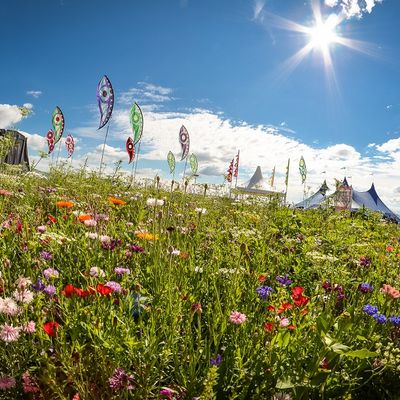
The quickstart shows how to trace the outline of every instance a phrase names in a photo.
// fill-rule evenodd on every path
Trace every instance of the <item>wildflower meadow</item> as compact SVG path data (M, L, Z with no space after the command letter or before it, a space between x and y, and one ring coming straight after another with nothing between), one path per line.
M291 399L397 399L400 392L400 228L365 209L353 214L325 208L303 211L253 198L242 200L207 195L207 186L202 194L189 194L172 186L162 189L158 180L146 187L128 185L123 179L102 177L83 170L76 172L54 167L46 177L36 174L2 174L0 189L0 399Z

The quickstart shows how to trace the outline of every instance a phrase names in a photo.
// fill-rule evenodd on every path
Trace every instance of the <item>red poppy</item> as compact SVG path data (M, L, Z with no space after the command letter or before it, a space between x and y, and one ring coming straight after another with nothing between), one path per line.
M287 328L290 330L295 330L297 327L294 325L290 324L290 326L289 324Z
M62 295L66 297L70 297L75 293L75 289L77 289L71 284L67 284L61 292Z
M290 303L286 303L288 302L285 303L284 302L278 310L278 313L281 313L288 309L290 309L294 306Z
M55 337L58 329L60 325L57 322L53 321L47 321L43 326L44 331L50 336L53 337Z
M264 274L260 274L258 277L258 281L260 282L264 282L266 279L266 275Z
M294 296L298 296L302 295L302 294L304 290L304 288L302 287L296 287L292 288L292 297Z
M57 221L57 219L51 215L48 215L49 224L50 223L56 223Z
M274 326L273 325L271 322L268 322L264 323L263 327L265 331L272 332Z
M102 284L98 284L96 288L96 291L102 295L108 295L114 291L109 287L106 286Z
M294 287L296 288L292 288L292 298L294 302L295 305L299 307L301 306L305 306L308 302L309 300L308 298L303 296L302 294L304 290L304 288L302 287Z
M275 306L271 305L270 304L267 308L267 310L271 312L276 310Z

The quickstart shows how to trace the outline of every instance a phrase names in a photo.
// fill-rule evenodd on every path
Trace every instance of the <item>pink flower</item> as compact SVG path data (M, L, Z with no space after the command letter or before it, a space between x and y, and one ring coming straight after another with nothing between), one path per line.
M28 286L32 284L32 282L30 278L20 277L15 281L15 283L19 289L24 289Z
M247 318L246 315L241 313L237 311L232 311L229 318L230 322L237 325L241 324L245 322Z
M287 318L282 318L280 321L280 326L283 327L287 327L290 323L289 319Z
M389 285L385 284L383 284L383 288L381 288L381 292L385 294L394 299L400 298L400 291Z
M3 324L5 325L0 326L0 339L8 343L13 342L18 340L20 335L20 329L21 328L12 326L13 325Z
M23 331L30 334L34 333L36 330L35 322L33 321L28 321L23 327Z
M30 375L29 371L27 371L22 374L23 387L23 391L26 393L38 393L40 390L36 383L33 381L31 376Z
M43 226L39 226L37 227L37 231L40 233L45 233L47 228L45 227L47 226L41 225Z
M0 378L0 390L5 390L10 389L16 386L16 381L14 377L7 376L3 376L1 377Z
M96 227L97 225L97 224L96 220L92 219L88 219L90 220L85 220L84 222L85 226L92 227Z
M18 301L23 303L28 304L32 302L34 298L34 293L27 289L22 289L18 290L18 289L13 292L13 297Z
M4 314L10 316L15 316L20 313L20 309L16 302L11 298L7 298L3 299L0 298L0 314Z

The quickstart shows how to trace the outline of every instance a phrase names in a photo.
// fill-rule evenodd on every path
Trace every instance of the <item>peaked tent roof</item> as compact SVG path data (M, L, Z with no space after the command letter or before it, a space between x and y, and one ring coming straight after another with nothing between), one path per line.
M256 170L250 180L243 184L243 186L237 187L237 190L248 193L261 194L274 194L283 195L283 193L277 191L271 190L271 188L268 181L263 177L260 166L257 166Z
M400 223L399 217L386 206L380 198L376 191L374 184L372 184L370 189L364 192L360 192L353 189L352 196L352 209L358 209L364 207L370 209L374 211L380 212L388 218L392 219Z
M326 198L326 193L329 189L326 183L325 179L319 190L311 196L303 201L296 204L295 207L298 208L309 209L318 207L327 197Z
M5 163L17 165L22 164L29 168L29 163L27 142L27 138L22 134L16 130L12 130L0 129L0 137L10 133L13 137L15 142L13 147L8 153L5 158Z

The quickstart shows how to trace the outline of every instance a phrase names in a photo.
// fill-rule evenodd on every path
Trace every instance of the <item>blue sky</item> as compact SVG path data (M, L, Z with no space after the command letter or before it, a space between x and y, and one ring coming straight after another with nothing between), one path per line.
M127 159L124 153L125 141L129 134L127 111L134 100L142 104L145 117L142 153L138 168L149 174L156 172L167 178L166 154L169 148L179 157L178 131L182 122L188 128L192 143L191 151L199 155L199 166L203 181L218 180L239 147L242 154L241 176L245 181L259 163L266 175L277 165L278 177L283 178L287 157L292 157L293 197L301 191L296 163L302 153L308 165L310 191L325 177L332 180L344 173L342 167L361 188L368 189L371 180L383 179L387 198L396 202L400 191L395 170L400 159L398 155L400 123L399 74L400 2L393 0L327 0L319 2L323 19L334 13L342 19L335 32L342 37L364 42L362 47L369 55L336 43L329 46L336 83L329 78L320 48L314 48L291 73L286 73L287 60L310 41L309 35L287 29L282 18L306 26L315 25L312 2L295 0L219 1L172 0L168 1L93 1L61 0L33 2L15 0L3 2L0 11L2 23L1 103L5 106L32 104L33 115L21 121L9 108L0 109L0 125L16 127L30 134L32 156L45 145L41 139L51 127L51 113L56 105L60 106L66 118L66 131L77 137L76 166L88 155L95 165L105 130L96 131L99 118L95 94L97 83L103 74L108 74L117 96L107 149L108 163L119 158ZM386 187L390 183L391 193Z

